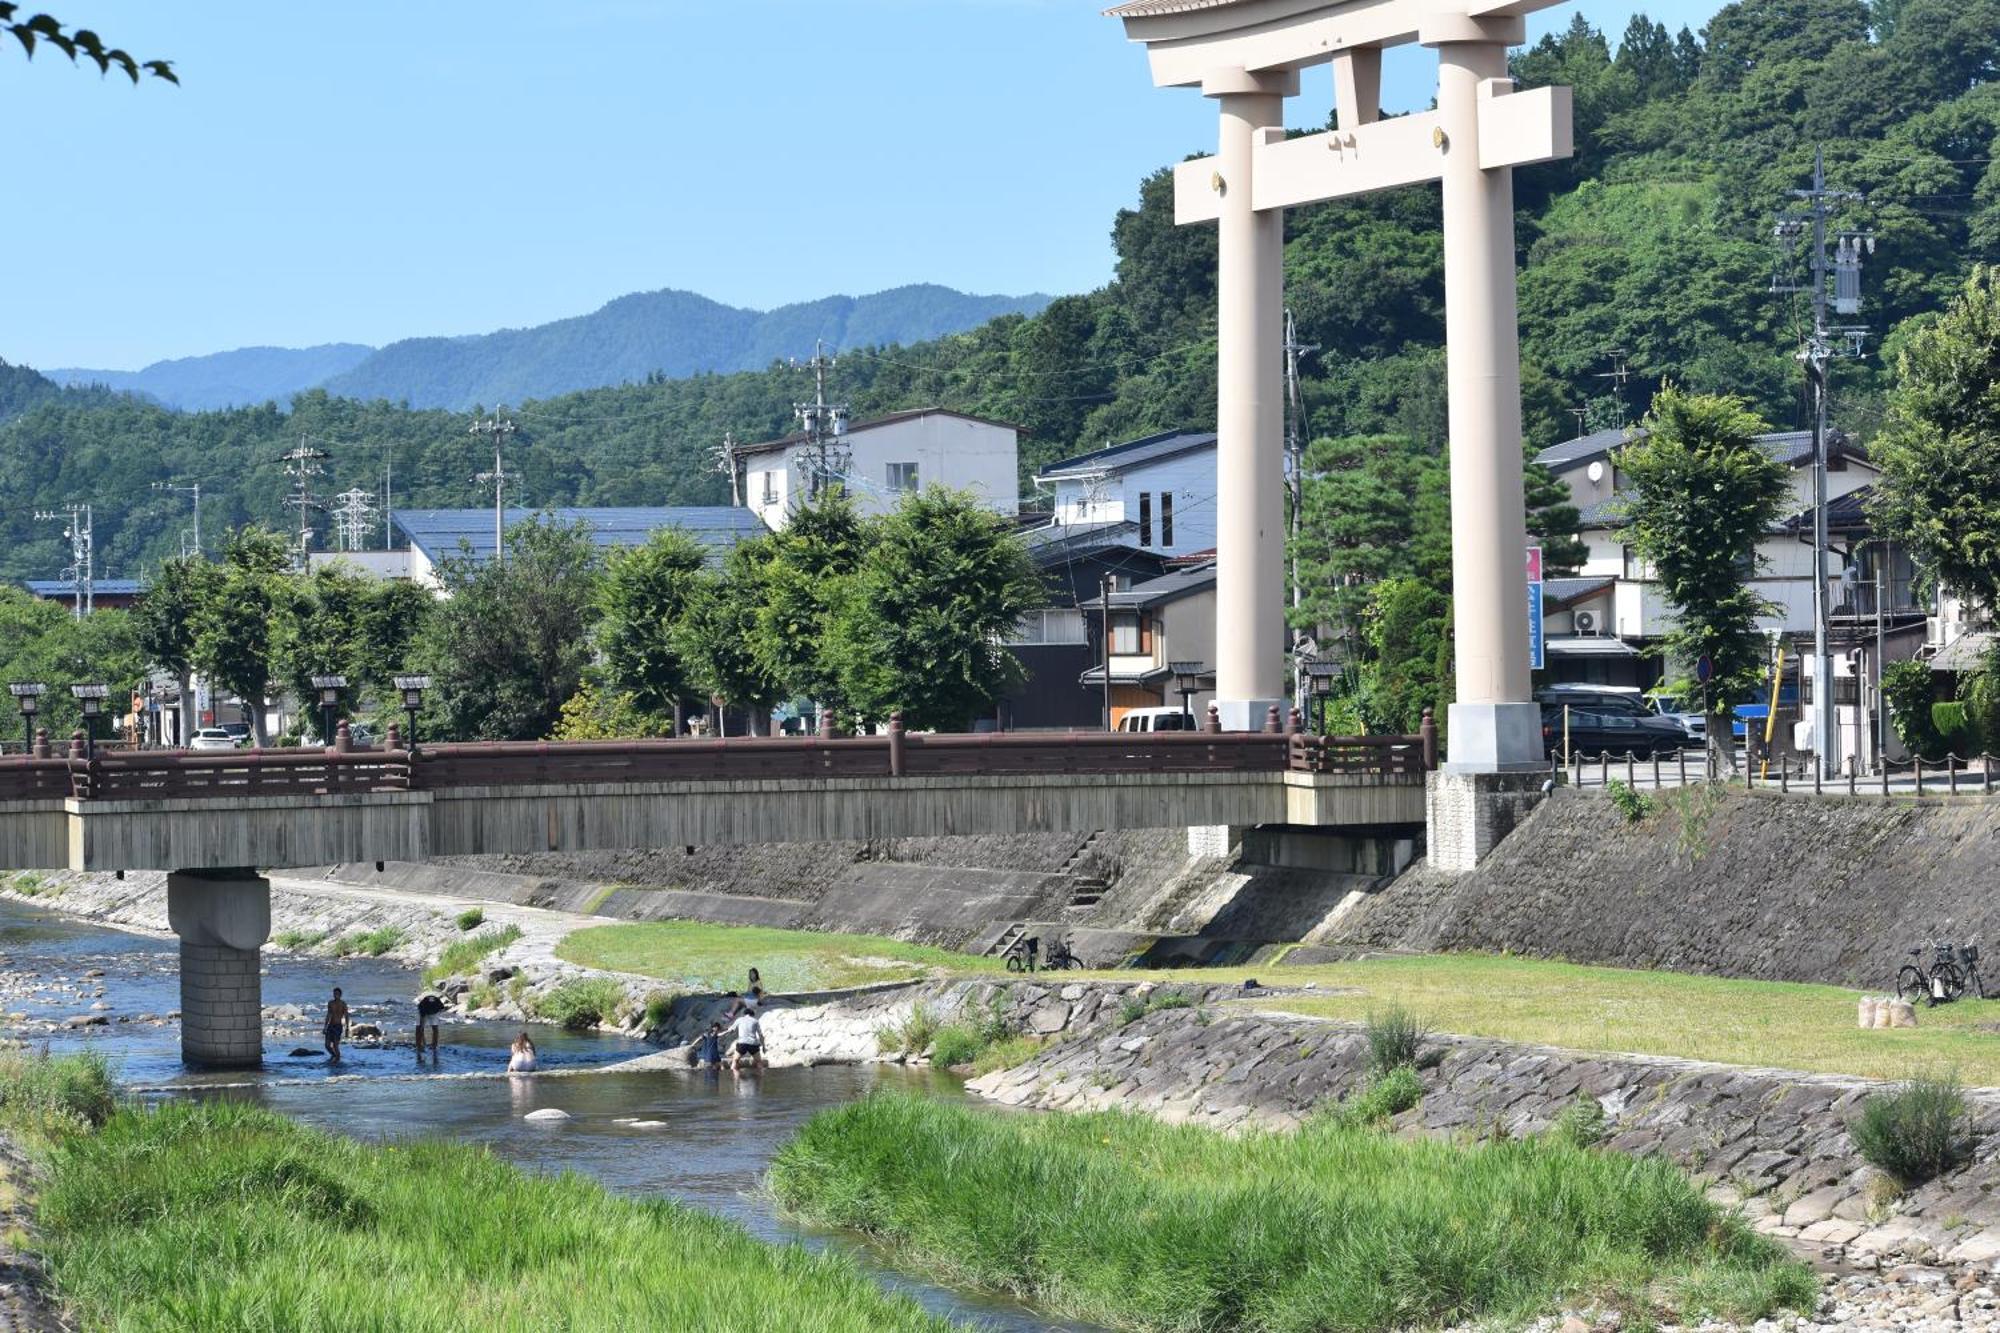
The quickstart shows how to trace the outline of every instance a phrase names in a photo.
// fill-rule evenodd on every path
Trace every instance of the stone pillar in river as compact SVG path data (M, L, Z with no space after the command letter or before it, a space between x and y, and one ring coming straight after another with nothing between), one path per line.
M169 923L180 940L182 1054L188 1064L214 1068L256 1067L262 1060L260 948L270 935L270 882L252 868L171 872L167 881Z

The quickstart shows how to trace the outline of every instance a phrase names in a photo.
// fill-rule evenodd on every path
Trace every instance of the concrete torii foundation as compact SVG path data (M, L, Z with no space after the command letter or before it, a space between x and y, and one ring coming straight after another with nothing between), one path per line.
M271 923L271 885L255 868L170 872L167 879L169 925L180 940L180 974L182 1053L187 1064L211 1068L240 1068L260 1065L262 1056L260 948L269 939Z
M1426 181L1442 182L1457 696L1449 709L1448 763L1429 780L1429 861L1446 869L1471 869L1539 796L1544 762L1539 710L1532 701L1524 563L1526 542L1511 169L1571 155L1571 90L1552 87L1517 93L1507 74L1507 48L1525 39L1524 15L1559 0L1131 0L1108 11L1145 47L1155 85L1196 87L1219 103L1219 152L1175 168L1176 222L1218 224L1217 705L1226 729L1250 730L1284 691L1284 565L1281 361L1283 335L1283 209ZM1439 52L1437 110L1382 121L1379 106L1382 51L1412 41ZM1304 67L1332 64L1337 128L1288 139L1282 113Z

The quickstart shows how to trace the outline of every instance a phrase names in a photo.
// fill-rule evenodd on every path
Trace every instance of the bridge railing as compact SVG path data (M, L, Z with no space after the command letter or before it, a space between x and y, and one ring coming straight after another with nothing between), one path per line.
M288 749L208 752L103 750L48 758L0 756L0 799L164 800L582 784L930 776L1284 772L1413 779L1435 765L1435 735L1344 737L1272 732L906 734L894 727L888 735L838 738L799 737L525 743L509 742L438 744L412 752L401 749Z

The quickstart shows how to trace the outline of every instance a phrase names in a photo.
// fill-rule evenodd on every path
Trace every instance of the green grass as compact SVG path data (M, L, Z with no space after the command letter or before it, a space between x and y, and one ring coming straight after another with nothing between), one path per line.
M1256 974L1267 987L1297 987L1312 980L1318 993L1266 997L1247 1002L1257 1007L1360 1022L1397 1005L1420 1015L1433 1030L1586 1050L1635 1053L1897 1080L1951 1066L1969 1086L2000 1086L2000 1044L1986 1028L2000 1022L2000 1001L1963 1001L1934 1009L1919 1008L1916 1029L1866 1030L1856 1028L1857 992L1834 986L1755 981L1586 966L1522 958L1468 954L1381 958L1326 965L1259 967ZM1177 970L1114 975L1210 983L1230 979L1217 971Z
M1975 1142L1971 1129L1970 1108L1954 1073L1920 1075L1893 1092L1871 1096L1850 1131L1862 1156L1906 1188L1935 1178L1972 1154Z
M50 887L40 874L30 871L24 871L14 874L9 881L9 885L16 893L29 898L35 897Z
M459 913L455 919L457 927L462 931L468 932L474 930L484 922L485 916L483 908L474 906Z
M488 955L519 940L523 933L518 925L510 924L504 927L461 938L448 945L433 964L424 970L423 979L426 987L446 978L471 972Z
M103 1125L117 1109L110 1064L97 1052L57 1056L21 1048L0 1048L0 1126L31 1141L48 1144Z
M333 951L341 957L360 955L379 957L398 947L406 938L406 933L401 927L385 926L372 931L351 933L334 942Z
M613 978L573 978L530 998L529 1008L531 1016L574 1029L585 1029L614 1020L625 999L624 988Z
M50 1156L50 1181L39 1202L41 1245L58 1292L83 1326L141 1333L167 1329L362 1330L434 1333L661 1328L716 1333L761 1329L838 1333L946 1329L912 1302L883 1292L844 1257L760 1244L737 1226L668 1201L617 1198L581 1176L523 1173L476 1147L439 1142L373 1147L308 1131L256 1107L218 1101L121 1112L100 1133L74 1139Z
M557 948L557 957L577 965L660 978L688 991L731 991L745 987L747 968L758 966L767 992L802 992L913 978L943 972L995 971L1000 961L880 937L675 921L663 921L588 927L570 934Z
M1644 1317L1661 1311L1754 1319L1783 1306L1810 1308L1818 1289L1811 1272L1710 1203L1686 1177L1662 1161L1582 1150L1555 1138L1470 1145L1434 1139L1405 1140L1319 1116L1292 1135L1254 1133L1236 1137L1119 1114L1010 1116L906 1096L878 1096L816 1115L777 1156L768 1179L782 1205L815 1223L857 1228L887 1243L897 1257L955 1282L1014 1292L1064 1315L1138 1330L1377 1331L1478 1319L1520 1319L1575 1299L1600 1300Z
M272 943L279 948L292 951L300 951L312 948L327 939L326 932L312 932L295 929L289 929L275 934L272 938Z

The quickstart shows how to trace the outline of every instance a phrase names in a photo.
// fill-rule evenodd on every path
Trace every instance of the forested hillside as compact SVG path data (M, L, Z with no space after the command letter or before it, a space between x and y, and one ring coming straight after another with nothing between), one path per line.
M2000 52L2000 0L1756 0L1725 7L1698 38L1640 19L1610 41L1582 20L1516 58L1522 81L1576 86L1578 157L1519 173L1521 304L1528 439L1541 446L1587 424L1610 425L1621 408L1606 378L1618 349L1631 369L1621 410L1636 418L1662 381L1747 395L1775 426L1800 421L1796 352L1802 298L1771 295L1773 277L1793 278L1795 258L1773 249L1772 225L1823 145L1832 182L1870 195L1843 220L1873 229L1878 247L1864 276L1871 357L1839 367L1837 423L1867 438L1899 323L1935 310L1972 262L2000 260L2000 96L1992 82ZM1151 429L1210 424L1213 408L1213 230L1173 227L1166 170L1142 182L1137 204L1115 218L1116 278L1098 292L1055 300L1036 317L1004 316L965 334L843 355L836 387L859 415L932 402L1022 423L1025 466ZM207 521L282 520L279 451L306 434L334 453L333 489L375 483L386 451L394 452L400 504L478 504L471 476L489 463L467 434L467 415L353 402L304 394L289 415L268 408L183 416L132 402L104 408L48 401L0 428L0 571L49 573L62 563L54 528L28 519L33 507L75 497L96 501L103 568L129 574L173 548L186 504L148 491L147 482L172 476L208 478L220 499ZM1306 397L1314 436L1378 435L1376 473L1403 489L1389 525L1360 539L1388 551L1377 574L1415 573L1413 553L1435 545L1411 529L1440 523L1435 464L1444 447L1441 257L1434 187L1297 210L1288 221L1288 294L1303 340L1323 348L1306 366ZM728 493L709 456L727 430L748 441L789 429L792 404L810 392L804 371L776 365L761 371L667 379L514 404L522 428L510 455L532 504L713 502Z
M357 365L375 350L362 344L334 343L305 348L251 347L156 362L136 371L112 371L82 368L49 369L45 374L62 384L95 385L154 399L171 408L202 410L288 399L295 393L314 386Z

